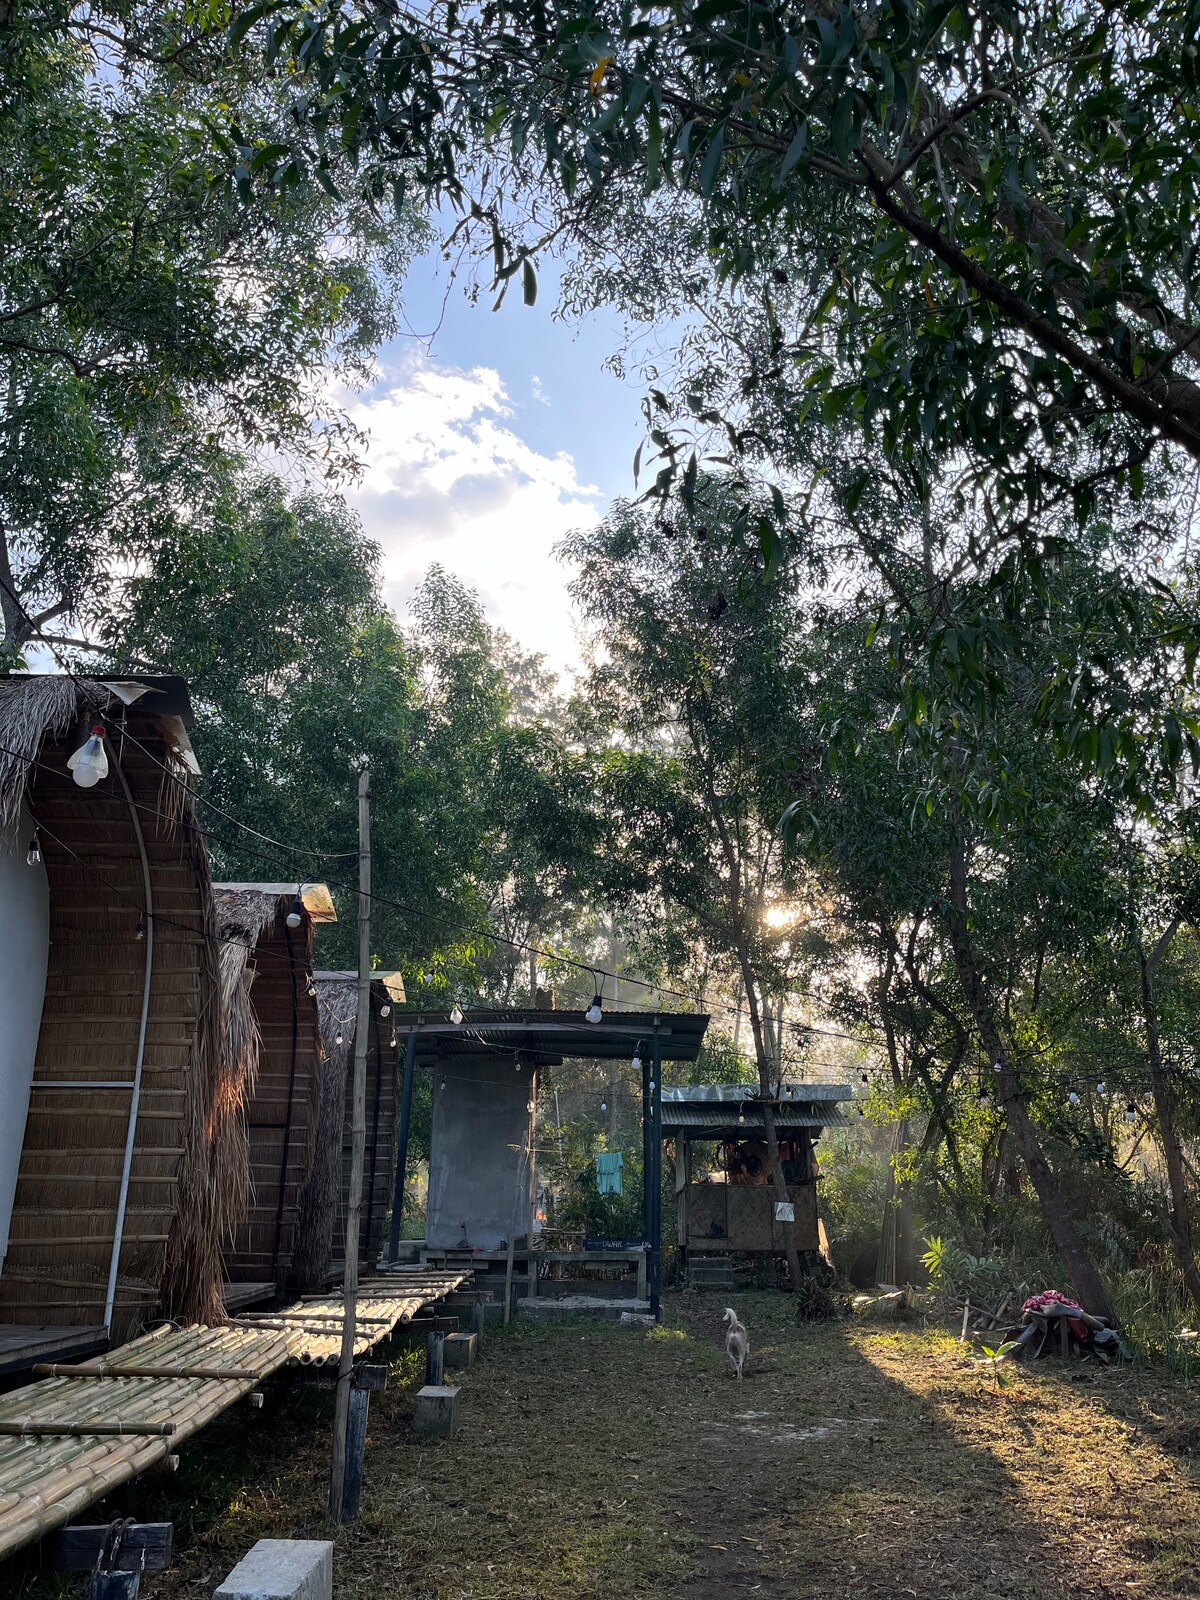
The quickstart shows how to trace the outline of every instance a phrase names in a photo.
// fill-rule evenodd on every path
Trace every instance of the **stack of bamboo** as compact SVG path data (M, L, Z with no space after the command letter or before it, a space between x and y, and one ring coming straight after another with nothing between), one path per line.
M59 1526L133 1477L163 1461L179 1445L285 1365L336 1365L340 1351L343 1309L340 1295L330 1295L263 1316L235 1320L219 1328L165 1326L90 1363L41 1367L42 1380L0 1398L0 1560ZM416 1272L369 1284L359 1298L356 1355L364 1355L418 1311L458 1287L471 1274Z

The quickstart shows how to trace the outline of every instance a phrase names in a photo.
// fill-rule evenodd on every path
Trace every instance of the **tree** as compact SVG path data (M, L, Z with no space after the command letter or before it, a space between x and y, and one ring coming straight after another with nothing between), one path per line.
M328 372L354 379L392 325L394 294L415 233L407 218L385 230L361 198L338 202L317 190L277 193L260 177L282 110L279 99L243 75L174 9L101 4L82 11L47 0L13 8L0 34L0 375L0 609L9 646L18 646L62 616L86 630L104 621L117 573L169 545L185 552L239 450L271 446L340 471L355 440L322 391ZM238 194L230 157L213 118L237 118L251 149Z
M786 797L795 671L786 578L772 592L761 587L719 534L733 512L722 484L706 480L697 486L695 519L663 539L652 515L619 501L599 527L572 535L562 549L579 570L572 589L593 635L596 657L586 688L594 744L605 744L596 763L600 803L614 831L598 871L613 902L626 905L637 949L671 972L740 984L750 1026L771 1174L777 1198L788 1200L772 1109L778 1093L782 996L790 992L798 962L785 917L773 921L768 913L785 905L798 889L782 858L777 820ZM794 1286L801 1275L795 1243L786 1252Z
M239 35L271 16L269 57L300 70L312 154L335 132L364 160L469 208L493 237L498 283L526 268L532 237L505 239L513 217L497 200L520 172L537 173L555 226L568 214L584 228L622 183L672 204L678 191L697 198L708 250L724 277L765 282L771 273L808 279L812 317L779 335L779 358L806 366L816 396L838 397L910 454L970 443L1020 498L1020 470L1046 433L1109 437L1115 459L1123 450L1119 418L1200 458L1196 262L1178 245L1196 232L1197 174L1189 95L1199 79L1196 0L1008 7L825 3L805 9L734 0L684 6L656 21L627 6L499 0L478 10L344 7L332 16L273 0L233 24ZM481 170L485 142L494 177Z

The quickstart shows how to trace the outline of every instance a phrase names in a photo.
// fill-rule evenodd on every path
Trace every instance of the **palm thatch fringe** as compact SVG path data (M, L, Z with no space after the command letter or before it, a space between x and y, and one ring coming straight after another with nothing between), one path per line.
M325 1060L323 1069L312 1166L301 1200L296 1251L290 1281L303 1291L323 1289L331 1262L334 1233L342 1202L342 1143L348 1069L356 1031L357 985L355 980L317 979L316 984L319 1021Z
M9 829L17 825L31 776L47 735L55 736L64 734L80 713L80 689L74 680L65 676L26 677L15 675L0 679L0 727L4 730L0 754L0 826Z

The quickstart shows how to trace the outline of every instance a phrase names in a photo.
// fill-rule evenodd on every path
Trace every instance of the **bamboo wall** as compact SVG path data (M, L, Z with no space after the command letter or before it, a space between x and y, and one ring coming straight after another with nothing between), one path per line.
M126 801L114 773L91 792L76 787L64 765L76 739L46 744L30 779L29 808L38 823L50 891L50 964L8 1254L0 1278L0 1321L34 1324L100 1325L103 1313L130 1106L128 1090L41 1090L45 1080L133 1082L147 945L135 935L144 900L139 852ZM148 755L118 736L113 739L139 811L150 863L156 914L152 984L143 1075L112 1336L125 1340L159 1304L168 1235L177 1210L182 1166L203 1091L198 1053L216 995L208 882L200 842L191 825L152 813L180 811L178 790ZM152 718L131 711L128 729L161 761L166 754Z
M257 1076L247 1107L251 1193L247 1215L235 1232L233 1244L226 1257L226 1275L231 1282L275 1283L281 1291L290 1279L301 1197L311 1164L321 1076L321 1059L316 1000L306 992L312 965L312 924L307 916L297 930L286 929L284 904L255 944L250 997L261 1039Z

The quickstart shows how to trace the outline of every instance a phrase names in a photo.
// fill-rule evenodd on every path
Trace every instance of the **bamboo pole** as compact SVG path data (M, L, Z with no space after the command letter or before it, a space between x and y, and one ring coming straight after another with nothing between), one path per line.
M188 1367L184 1365L144 1367L121 1365L107 1365L99 1369L84 1365L37 1363L31 1368L33 1377L111 1378L146 1377L150 1378L217 1379L222 1380L248 1378L258 1380L263 1374L259 1368L233 1367Z
M366 1112L366 1062L370 1021L370 781L369 770L365 765L359 775L359 817L358 1004L353 1069L351 1164L345 1228L345 1269L343 1295L345 1310L336 1394L328 1511L333 1522L341 1522L343 1512L350 1391L356 1340L360 1218L365 1146Z
M139 1435L172 1436L176 1429L175 1423L113 1422L83 1422L69 1423L47 1422L28 1417L18 1421L0 1421L0 1435L11 1436L118 1436Z

